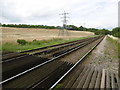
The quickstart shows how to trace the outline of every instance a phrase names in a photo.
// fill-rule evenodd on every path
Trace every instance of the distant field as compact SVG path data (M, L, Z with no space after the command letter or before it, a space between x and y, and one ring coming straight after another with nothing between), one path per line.
M38 40L46 40L54 38L61 38L66 39L77 38L90 36L95 34L91 32L81 31L68 31L69 35L68 37L66 36L58 36L58 34L60 30L56 29L43 29L29 28L13 28L5 27L1 27L2 29L2 31L0 35L2 35L2 41L3 43L7 42L16 43L17 39L25 39L27 41L31 41L35 39Z

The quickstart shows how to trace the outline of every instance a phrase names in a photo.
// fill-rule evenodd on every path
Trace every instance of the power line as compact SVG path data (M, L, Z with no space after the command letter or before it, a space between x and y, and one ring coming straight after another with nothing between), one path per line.
M66 13L65 11L62 13L58 15L62 15L61 19L62 17L63 26L61 31L59 32L62 32L58 34L60 35L60 34L64 35L66 33L68 36L69 34L67 30L66 31L67 27L67 22L68 22L67 18L70 18L66 16L70 13Z
M62 23L63 21L63 29L66 29L67 23L68 22L67 18L70 18L66 16L70 13L66 13L64 10L64 13L59 14L63 16L60 18L63 18Z

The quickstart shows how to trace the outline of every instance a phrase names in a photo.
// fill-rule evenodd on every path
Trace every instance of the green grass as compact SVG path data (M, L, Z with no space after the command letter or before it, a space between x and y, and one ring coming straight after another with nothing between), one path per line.
M89 37L82 37L80 38L74 38L67 40L62 39L58 38L54 38L50 40L45 40L37 41L39 40L34 40L31 42L26 43L28 44L23 45L10 43L6 43L2 45L2 49L1 47L0 50L7 52L7 51L10 52L18 52L26 50L35 49L33 48L38 48L46 46L58 44L68 42L82 39L87 38ZM94 37L97 35L92 35L94 36L88 36L90 37Z
M63 84L57 84L55 88L52 90L58 90L63 87Z
M109 37L108 36L108 41L110 41L114 46L115 50L118 55L119 59L120 57L120 43L118 43L118 40L115 40Z

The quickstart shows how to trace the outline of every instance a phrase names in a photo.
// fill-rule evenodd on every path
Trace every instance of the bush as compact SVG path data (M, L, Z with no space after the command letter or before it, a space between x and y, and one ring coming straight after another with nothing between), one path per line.
M17 42L18 44L23 45L27 44L27 41L22 39L18 39Z
M33 42L37 41L38 40L34 39Z
M120 32L118 32L113 35L114 36L120 38Z
M112 33L113 36L118 37L120 38L120 27L117 27L113 29L111 33Z

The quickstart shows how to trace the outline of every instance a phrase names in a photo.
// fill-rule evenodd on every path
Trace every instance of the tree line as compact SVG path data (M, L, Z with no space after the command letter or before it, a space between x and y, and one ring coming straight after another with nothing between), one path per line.
M56 29L58 27L53 26L41 25L33 25L21 24L2 24L3 27L10 27L23 28L39 28L52 29Z
M120 27L116 27L111 30L113 31L111 31L107 29L102 29L90 28L86 28L82 26L78 27L73 25L69 25L68 24L67 29L71 30L82 31L88 31L93 32L97 35L105 35L109 34L115 36L115 37L119 37L120 39Z
M105 29L101 29L91 28L87 28L82 26L78 27L74 25L68 25L67 24L66 29L70 30L81 31L88 31L93 32L97 35L105 35L109 34L117 37L120 37L120 27L115 27L117 28L112 29L112 31ZM37 28L50 29L62 29L62 27L60 26L54 26L40 25L34 25L20 24L1 24L2 27L10 27L23 28Z

